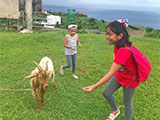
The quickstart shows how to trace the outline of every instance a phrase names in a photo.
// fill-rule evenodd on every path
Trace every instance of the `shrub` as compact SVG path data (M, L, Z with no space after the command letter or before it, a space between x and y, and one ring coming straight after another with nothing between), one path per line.
M160 38L160 30L152 30L151 32L147 32L147 30L145 35L146 37L155 38Z
M155 29L149 27L146 27L146 32L151 32Z

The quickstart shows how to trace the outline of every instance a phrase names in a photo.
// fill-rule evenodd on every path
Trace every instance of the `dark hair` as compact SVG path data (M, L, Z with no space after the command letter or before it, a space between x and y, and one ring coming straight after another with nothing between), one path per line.
M118 49L122 47L125 47L127 44L127 46L131 46L132 42L129 41L129 35L126 29L123 25L123 24L117 21L113 21L115 22L111 22L106 28L106 29L109 28L110 28L111 31L117 35L120 35L121 32L123 35L123 37L117 42L116 47Z

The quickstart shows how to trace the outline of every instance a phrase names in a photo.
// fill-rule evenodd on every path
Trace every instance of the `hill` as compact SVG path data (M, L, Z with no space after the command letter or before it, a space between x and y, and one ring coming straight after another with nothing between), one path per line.
M54 32L45 32L30 34L22 34L10 32L0 32L0 119L5 120L53 120L105 120L110 112L111 110L109 104L105 100L102 94L103 89L107 83L104 85L96 89L93 93L87 94L83 92L82 88L85 86L91 85L103 77L108 71L113 60L112 53L113 46L108 45L104 34L78 34L82 45L81 49L78 48L77 63L77 75L81 78L77 81L71 77L71 69L65 70L65 76L59 76L59 66L66 63L64 52L64 37L67 32L59 31ZM134 107L133 120L152 120L150 119L159 120L160 118L159 110L160 108L160 90L159 85L160 81L159 77L160 66L159 62L160 46L160 41L157 39L142 37L132 37L130 38L133 43L150 61L152 69L149 79L145 83L141 83L139 87L138 87L134 96ZM41 109L40 113L36 113L36 101L33 97L30 91L24 91L22 90L30 88L30 84L28 79L24 79L35 67L31 61L33 60L39 62L42 57L47 56L51 58L55 67L56 76L55 81L57 88L55 92L51 85L51 81L49 81L49 86L45 98L45 105ZM122 113L116 120L122 120L124 110L122 88L115 93L115 97L120 108Z

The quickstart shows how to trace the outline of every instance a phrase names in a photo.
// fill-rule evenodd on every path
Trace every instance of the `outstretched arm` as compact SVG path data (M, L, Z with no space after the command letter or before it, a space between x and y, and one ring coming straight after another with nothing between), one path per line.
M85 87L82 89L86 92L91 92L95 89L103 84L112 78L112 77L118 70L121 66L121 64L115 63L113 63L111 67L109 72L100 80L95 84L91 85L92 86Z

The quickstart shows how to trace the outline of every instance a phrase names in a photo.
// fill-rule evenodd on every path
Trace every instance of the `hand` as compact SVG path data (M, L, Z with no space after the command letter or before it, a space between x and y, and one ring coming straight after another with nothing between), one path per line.
M82 47L80 43L79 45L80 49Z
M83 91L87 92L91 92L95 89L94 85L86 87L85 88L84 86Z
M72 46L72 50L75 50L77 48L73 47Z

